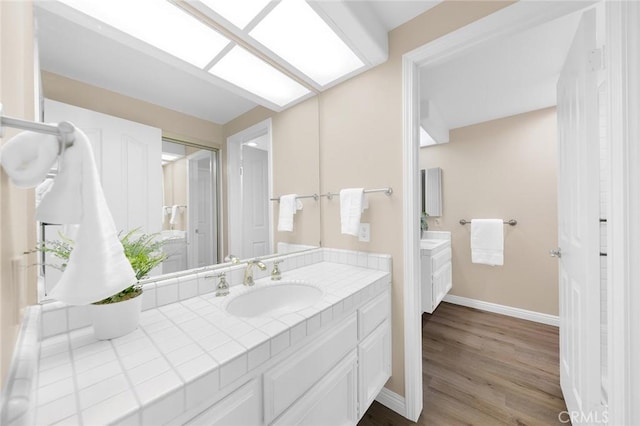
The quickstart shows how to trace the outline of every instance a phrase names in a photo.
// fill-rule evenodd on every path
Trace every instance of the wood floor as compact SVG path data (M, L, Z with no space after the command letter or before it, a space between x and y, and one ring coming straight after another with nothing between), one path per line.
M557 415L566 409L559 383L558 328L442 302L433 315L423 314L423 411L416 424L423 425L548 425L561 424ZM415 424L374 401L360 422L358 426L372 426L411 425Z

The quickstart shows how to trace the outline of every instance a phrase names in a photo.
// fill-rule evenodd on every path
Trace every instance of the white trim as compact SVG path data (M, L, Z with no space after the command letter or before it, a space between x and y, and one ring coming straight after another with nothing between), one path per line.
M468 307L499 314L522 319L549 325L559 327L559 317L557 316L508 306L465 297L447 294L444 298L443 301L454 304Z
M227 243L228 241L228 253L224 253L223 257L231 254L243 257L237 249L242 240L242 230L240 222L238 220L242 208L241 200L235 200L234 195L241 194L241 181L233 171L239 169L241 160L240 155L240 150L242 143L266 134L268 141L268 165L269 169L268 186L269 197L273 197L273 167L272 144L272 119L268 118L262 121L228 137L226 141L227 159L227 192L228 228ZM275 253L274 241L273 218L273 209L268 209L269 237L269 248Z
M608 420L611 425L637 423L640 418L640 366L638 362L640 355L640 290L638 286L640 279L640 245L640 225L638 219L640 215L640 152L638 145L640 130L638 123L640 91L640 31L640 5L636 2L606 2L606 36L605 63L609 88L609 121L608 125L610 174L608 216L607 296L608 354Z
M418 67L431 65L448 60L484 42L513 34L587 7L596 1L572 2L535 2L530 1L516 3L433 41L403 55L402 61L403 131L403 189L405 195L403 205L404 293L404 332L405 392L406 418L416 421L422 409L422 374L421 333L420 322L421 310L418 232L419 227L418 212L418 197L419 109L417 97L418 89Z
M395 412L402 415L406 412L405 398L390 390L384 387L383 388L375 399L376 401Z

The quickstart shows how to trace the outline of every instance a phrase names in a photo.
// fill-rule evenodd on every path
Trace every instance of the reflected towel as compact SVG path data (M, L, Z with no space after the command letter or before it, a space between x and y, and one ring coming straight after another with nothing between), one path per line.
M302 202L297 198L297 194L288 194L280 197L278 223L278 231L291 232L293 231L293 226L294 216L298 210L302 210L303 206Z
M171 225L175 225L177 221L178 212L179 206L177 205L173 205L171 208L171 213L169 223Z
M44 180L57 158L60 145L56 136L27 131L23 131L5 143L0 151L0 163L15 185L22 188L29 188L34 187Z
M470 235L472 263L485 264L493 266L503 265L504 237L503 238L504 228L503 219L471 219L471 237Z
M126 256L105 198L97 171L91 146L87 136L76 127L74 144L65 151L62 161L62 167L51 188L41 201L36 212L37 220L48 223L79 225L74 247L65 270L56 286L52 289L50 296L71 305L80 305L92 303L113 295L128 287L136 282L135 274Z
M350 188L340 190L340 204L341 226L341 233L349 235L358 236L360 224L361 214L367 207L363 188Z

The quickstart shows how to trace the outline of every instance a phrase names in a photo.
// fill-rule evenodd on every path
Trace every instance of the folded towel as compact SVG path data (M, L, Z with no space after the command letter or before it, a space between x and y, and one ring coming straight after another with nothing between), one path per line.
M177 217L179 209L179 206L177 205L173 205L171 208L171 214L169 222L170 225L175 225L177 221Z
M289 232L293 231L293 220L297 210L302 210L303 206L302 202L297 198L297 194L288 194L280 197L278 223L278 231L282 231Z
M472 263L477 263L495 266L504 264L503 259L504 242L503 231L504 226L502 219L471 219L471 234L470 238L471 246Z
M80 305L92 303L113 295L128 287L136 282L135 274L126 256L105 198L97 171L90 142L85 134L76 127L74 144L65 151L62 161L62 167L51 188L41 201L36 212L36 218L42 222L62 224L79 224L74 246L67 265L57 284L50 293L51 297L71 305Z
M4 143L0 152L0 162L8 175L16 186L24 188L29 188L34 187L44 180L57 158L59 149L59 143L56 136L27 131L23 131L5 143Z
M359 236L361 213L368 207L366 202L363 188L350 188L340 190L340 204L341 226L341 233L350 235Z

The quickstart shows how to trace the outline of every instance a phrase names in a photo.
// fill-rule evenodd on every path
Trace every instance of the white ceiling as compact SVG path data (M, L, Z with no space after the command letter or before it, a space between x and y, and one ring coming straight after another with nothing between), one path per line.
M487 43L444 63L421 70L421 101L431 101L448 129L453 129L556 105L556 83L579 20L579 14L572 14L509 37Z
M36 10L41 69L48 71L213 122L223 124L251 109L259 104L255 97L247 96L206 73L193 72L178 60L167 60L161 52L147 53L148 49L140 49L140 43L126 43L116 37L110 37L108 32L101 32L86 25L81 25L53 12L49 2L43 2ZM346 0L361 3L371 11L371 17L389 31L432 7L440 1L430 0Z

